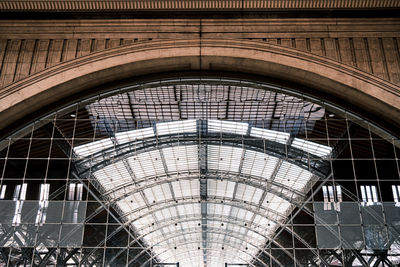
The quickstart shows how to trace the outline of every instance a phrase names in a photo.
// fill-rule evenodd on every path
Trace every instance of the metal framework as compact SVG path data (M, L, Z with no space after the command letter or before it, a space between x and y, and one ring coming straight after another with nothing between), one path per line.
M322 106L279 93L280 87L268 92L233 80L222 84L218 81L198 83L170 83L134 90L130 88L119 89L120 94L106 97L85 104L73 114L73 137L66 135L67 129L56 119L42 128L54 144L59 147L70 160L70 179L49 197L66 192L69 183L80 182L98 207L86 214L85 225L104 212L116 227L106 229L105 238L90 248L37 247L24 248L24 231L2 225L1 243L5 244L12 235L20 246L0 248L1 257L8 266L28 265L41 266L52 264L67 266L80 264L85 266L118 265L122 257L127 266L185 266L190 263L202 266L286 266L291 265L328 266L336 260L347 266L358 264L365 266L395 266L390 258L397 254L386 249L370 251L353 248L317 249L314 239L296 230L293 222L301 216L316 224L328 224L314 213L311 205L325 184L333 184L331 160L349 148L341 139L335 145L306 137L317 127L316 122L327 117ZM108 244L122 233L128 237L128 241L114 253L109 252ZM84 123L89 124L90 134L80 139L75 137ZM310 257L300 257L295 249L303 249ZM349 140L353 132L336 134ZM335 229L328 225L326 229L335 235ZM395 248L395 237L387 247ZM341 236L341 244L351 247ZM132 247L138 251L131 255ZM86 114L83 120L81 114Z
M243 123L232 123L214 120L210 121L202 120L199 121L184 121L159 124L153 124L152 128L154 133L155 141L149 142L149 136L153 135L145 128L129 132L122 137L112 134L109 142L103 139L99 142L94 142L93 145L86 145L75 148L76 154L82 153L88 159L78 162L80 169L85 168L94 175L96 183L101 187L98 189L110 198L110 203L120 206L125 199L132 197L137 201L139 196L143 200L145 205L139 209L132 209L131 207L129 212L124 212L124 217L128 218L135 217L135 220L128 220L134 225L139 220L143 220L146 216L150 215L153 221L159 222L154 214L173 208L174 209L180 206L175 204L169 205L164 205L170 203L187 203L182 206L193 205L197 205L192 201L197 199L200 204L200 209L202 230L201 234L203 253L203 263L207 262L208 237L209 232L208 225L208 206L214 201L210 200L208 185L213 180L209 180L209 172L213 173L213 170L210 171L208 166L209 158L209 149L214 150L219 147L217 145L223 140L225 147L239 148L240 158L238 162L238 168L237 173L230 171L232 176L241 177L243 183L234 183L234 187L231 194L237 198L239 187L243 187L258 188L250 185L242 176L242 174L248 152L254 150L252 153L264 154L264 159L266 156L266 146L274 147L278 146L279 149L272 150L277 152L271 154L275 156L279 153L281 158L277 162L270 175L270 179L274 184L285 163L282 159L283 158L282 151L293 151L304 158L305 153L309 159L310 146L313 145L308 141L308 148L303 142L276 131L268 131L256 128L252 128ZM287 214L280 214L273 210L265 206L266 196L275 191L270 184L260 196L255 206L252 208L252 200L249 204L243 199L237 202L243 202L240 207L238 204L234 205L236 199L230 199L229 195L225 195L221 197L214 195L214 199L221 201L225 207L240 208L241 210L262 211L260 215L252 214L252 221L258 216L262 218L267 218L275 225L280 225L285 218ZM167 149L174 148L174 144L169 140L175 140L175 147L177 143L179 148L192 148L194 145L197 150L192 156L198 159L198 166L193 169L181 170L174 179L164 181L163 175L168 178L175 173L169 173L165 157ZM140 187L137 186L138 182L137 178L131 169L137 169L130 162L140 158L142 154L146 154L152 153L156 148L161 161L161 168L165 174L158 173L154 175L155 179L163 182L157 182ZM122 161L124 167L118 166L119 172L125 168L127 173L134 179L126 183L122 183L117 190L113 184L111 191L102 187L109 174L103 173L100 178L98 173L109 166ZM198 198L193 195L186 197L176 197L177 192L175 184L180 183L188 179L190 185L192 180L199 180L200 184ZM174 196L172 199L164 198L160 203L154 199L152 204L144 190L154 190L154 188L162 188L164 184L168 184L168 188ZM328 156L331 149L324 148L318 144L311 148L314 153L320 155L312 157ZM143 139L143 133L146 133L146 141L151 144L142 146L151 150L143 149L140 142L129 142L123 147L119 146L121 142L133 139ZM254 142L253 146L248 145L244 138L243 133L250 137L260 133L265 135L264 139L260 138L253 140L249 140ZM215 170L220 173L219 179L215 179L215 184L221 183L220 180L226 178L225 174L228 169ZM161 232L161 236L166 236L162 228L157 228L153 231L141 237L145 239L154 232ZM243 135L225 134L224 132L237 130ZM179 135L183 134L190 138L193 143L189 143ZM118 191L125 190L127 187L134 187L126 193L120 195ZM145 174L142 179L147 181L154 178ZM291 199L287 202L289 207L293 199L292 197L284 196L284 199ZM277 183L274 188L285 188L281 183ZM297 163L303 169L309 168L309 163L307 166ZM234 237L224 232L224 242L227 237ZM196 135L189 136L187 135L195 129ZM182 156L187 156L178 151L172 151L173 154L177 153ZM141 210L150 210L150 212L141 215ZM118 174L114 174L112 179L118 181ZM164 149L162 140L166 140L168 142ZM183 158L182 164L187 164L188 159ZM292 147L294 142L301 143L296 147ZM307 174L306 183L308 183L311 175ZM147 240L158 240L153 236ZM169 157L176 157L169 152L168 152ZM264 250L256 246L258 252ZM148 160L157 160L157 155L156 158L149 158ZM299 191L298 195L302 196L304 193ZM215 136L208 136L210 131ZM292 158L289 156L285 155L285 159ZM90 163L95 163L95 166L89 166ZM276 194L273 198L280 199ZM85 171L79 175L83 175L88 171ZM272 199L269 196L267 203ZM165 192L165 187L160 193ZM249 234L247 229L244 234ZM174 136L170 135L178 131ZM268 239L264 235L262 239ZM266 145L265 140L270 142ZM290 168L291 164L285 168ZM247 175L251 179L252 175ZM189 180L188 176L193 176ZM284 211L288 214L288 210ZM183 224L180 220L179 224ZM256 134L253 134L253 129ZM292 155L293 152L288 153ZM124 155L122 158L120 154Z

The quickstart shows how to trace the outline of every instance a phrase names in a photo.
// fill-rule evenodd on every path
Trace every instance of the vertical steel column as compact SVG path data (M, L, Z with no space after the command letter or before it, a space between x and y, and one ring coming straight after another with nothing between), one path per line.
M201 219L202 235L203 263L205 267L207 264L207 250L208 246L207 237L207 196L208 192L207 185L207 175L208 171L207 156L207 145L202 143L202 138L206 137L208 131L208 127L207 120L197 120L197 131L199 135L198 154L200 174L200 188L201 210Z

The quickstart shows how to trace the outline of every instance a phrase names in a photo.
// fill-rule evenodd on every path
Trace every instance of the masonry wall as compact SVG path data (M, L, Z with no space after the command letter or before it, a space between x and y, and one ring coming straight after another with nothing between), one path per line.
M220 38L231 39L246 39L258 42L266 42L294 48L330 58L355 67L396 84L400 85L400 19L391 19L223 19L219 20L207 19L190 19L94 20L80 20L26 21L22 20L14 21L0 21L0 88L22 79L59 63L100 51L138 42L162 39Z

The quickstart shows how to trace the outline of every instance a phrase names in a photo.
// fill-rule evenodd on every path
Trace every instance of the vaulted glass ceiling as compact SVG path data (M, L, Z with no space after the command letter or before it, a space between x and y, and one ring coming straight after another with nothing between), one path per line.
M273 236L278 227L284 225L289 215L302 200L317 179L304 158L319 160L330 157L331 147L293 137L289 133L255 127L247 122L238 122L212 119L208 120L188 120L154 123L150 127L120 132L108 138L75 147L74 150L83 169L90 169L99 189L106 198L121 211L126 223L134 227L138 235L154 252L161 262L179 262L184 266L223 266L225 262L250 263L269 240L274 242ZM303 161L288 160L292 155L285 152L292 150L303 156ZM266 144L284 149L282 155L270 153ZM244 145L244 137L256 143ZM153 146L143 145L152 141Z
M129 91L97 100L86 107L97 136L105 137L74 147L82 175L92 175L92 181L105 198L120 212L126 224L132 226L140 239L150 248L159 262L179 262L184 266L223 266L226 262L266 264L256 256L260 253L269 254L264 248L268 241L280 248L283 246L273 239L278 228L284 227L291 212L301 204L309 190L318 179L327 175L330 169L325 160L332 152L332 147L303 139L307 132L312 130L316 121L324 117L325 111L322 106L279 92L279 88L264 90L244 85L240 86L210 82L165 85Z
M1 187L0 231L4 242L0 252L0 262L12 267L16 264L103 266L155 266L167 263L182 266L294 266L352 264L365 266L398 260L398 187L398 149L394 146L398 139L387 142L373 133L374 125L364 121L358 123L354 116L329 104L309 98L288 89L251 81L194 77L133 84L80 100L41 119L0 143L0 147L7 141L6 149L0 150ZM26 195L18 192L25 186ZM386 248L387 258L380 257Z

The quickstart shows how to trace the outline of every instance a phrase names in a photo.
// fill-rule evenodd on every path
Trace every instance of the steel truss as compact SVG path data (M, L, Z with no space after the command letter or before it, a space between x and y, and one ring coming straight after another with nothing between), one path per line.
M273 259L279 263L279 264L277 265L282 266L275 258L266 251L264 249L260 248L261 252L262 251L266 254L268 254L271 259ZM278 247L281 247L286 254L287 252L287 256L289 256L293 261L293 255L292 255L286 251L283 247L278 244L277 243ZM255 151L264 152L265 152L265 149L263 145L262 147L257 147L259 148ZM76 161L75 166L78 166L78 169L82 169L81 166L81 162L77 162ZM193 141L195 142L197 141L198 143L198 140L197 135ZM177 199L174 198L174 199L170 201L176 203ZM254 207L258 210L261 208L258 205ZM282 226L282 224L274 220L275 223ZM225 202L226 204L227 199L223 199L225 200L219 200ZM243 144L239 144L237 143L238 146L242 147ZM306 242L302 240L300 241L304 244L306 244ZM132 145L129 145L130 149L132 149ZM276 186L281 186L281 184L277 184ZM235 177L234 173L231 177ZM245 207L245 209L248 209L250 207ZM296 237L301 239L300 237L296 235ZM292 200L289 202L293 202L293 199L289 199ZM285 229L289 227L285 226L284 226ZM260 216L265 216L265 214L263 214ZM91 168L91 171L93 171L93 168ZM299 196L302 193L298 193ZM207 202L209 202L211 203L209 199ZM253 210L255 208L253 208L249 210ZM144 250L143 252L139 254L141 254L145 252ZM138 258L141 255L137 255ZM302 150L301 153L304 153ZM201 199L198 200L201 202ZM282 145L280 144L278 143L278 145ZM175 205L173 204L173 206L177 206ZM260 139L263 140L264 142L264 139ZM295 234L294 232L291 233ZM155 256L152 257L156 257L156 254ZM271 143L276 143L274 142L273 142ZM268 189L271 190L271 188ZM246 203L247 205L249 204L247 203ZM132 223L130 222L129 222L127 223ZM263 264L265 264L264 261ZM156 141L158 142L157 139ZM259 211L258 213L260 214ZM170 143L169 145L171 145ZM119 151L121 151L120 149ZM99 154L101 154L100 152ZM160 204L159 202L158 204ZM238 204L240 204L239 202ZM164 206L163 208L165 208ZM133 259L132 261L134 261ZM220 135L219 136L220 138ZM150 147L151 149L151 146ZM114 156L115 158L115 155ZM93 158L92 159L93 161Z
M58 143L60 143L60 147L61 147L70 152L72 151L70 149L66 149L69 145L69 144L65 142L67 141L62 141L58 140ZM74 166L77 166L78 169L81 169L79 164L75 163L74 162ZM135 259L140 256L143 252L147 252L146 248L142 253L139 253ZM288 256L293 259L293 256L289 253L288 252ZM152 256L152 258L156 257L156 255L154 256ZM274 257L270 255L271 259L272 258ZM87 260L87 257L84 257L84 259L86 258ZM274 221L277 223L279 222ZM117 232L117 231L118 230L114 231ZM135 241L136 243L136 238ZM174 201L176 201L175 199ZM100 243L99 245L101 245ZM266 252L265 250L264 252ZM281 265L280 263L279 265ZM73 154L73 151L72 152Z
M39 252L35 247L2 247L0 250L0 262L8 264L9 267L23 266L42 267L51 265L58 266L103 266L103 251L101 250L97 253L79 248L46 248L46 251ZM313 258L309 258L305 261L297 262L298 266L320 266L333 267L338 265L330 265L329 262L339 261L345 267L351 267L356 259L361 260L363 266L371 266L375 267L382 266L399 267L399 263L393 263L390 259L391 254L386 250L380 250L364 253L360 250L318 250L320 259ZM260 262L249 262L242 266L270 266L269 260L260 260ZM167 264L153 262L153 258L149 259L140 266L146 266L150 261L154 266L166 266ZM273 256L273 262L272 266L287 266ZM130 260L128 266L137 266L136 258ZM109 264L117 263L115 258L106 262ZM193 243L198 243L201 241L191 241L182 245L187 245ZM322 257L329 264L323 264L320 260ZM223 243L219 243L222 247L228 245ZM172 267L178 263L171 263ZM88 259L82 262L83 257Z
M134 190L119 197L114 199L116 201L120 200L134 193L162 184L178 180L197 180L201 179L208 180L226 180L238 183L244 183L255 187L264 189L273 194L288 201L293 201L300 200L305 197L305 194L297 190L291 188L286 185L271 180L267 180L254 176L243 174L223 172L216 172L200 174L184 172L176 173L169 173L165 175L154 177L150 177L136 180ZM103 196L108 196L134 184L130 182L121 185L112 190L104 192ZM287 194L278 191L274 188L280 188L292 194L292 197L287 196Z
M328 261L332 262L336 260L340 262L343 267L350 267L354 266L355 260L358 260L364 266L370 266L377 267L379 266L396 267L400 266L400 263L393 263L389 258L391 255L387 249L383 250L376 250L369 252L364 252L360 250L349 250L345 249L339 250L331 249L333 250L320 250L319 254Z
M201 137L200 142L198 133L185 133L183 134L175 134L151 137L136 141L129 142L110 147L93 154L85 158L76 156L76 163L81 167L82 171L80 175L85 176L89 171L93 173L115 162L141 153L179 145L181 146L188 145L204 145L213 145L220 146L223 139L223 146L237 147L266 154L274 157L283 159L288 162L319 176L325 177L330 170L329 162L317 156L314 156L300 149L276 142L260 138L254 137L238 135L225 133L208 133Z
M84 253L79 249L75 248L70 250L64 249L60 249L48 248L48 252L38 252L30 251L34 248L22 248L18 250L14 249L12 250L20 251L21 261L25 261L26 263L34 259L34 262L38 262L38 266L43 266L47 263L55 261L63 266L68 266L67 262L72 260L74 265L78 262L85 264L86 261L88 266L95 266L97 262L102 262L102 255L95 256L97 254L92 252ZM388 253L380 251L368 254L369 258L368 263L363 262L363 257L366 254L360 254L360 251L356 252L352 250L346 250L343 252L346 256L342 257L332 249L326 255L322 252L318 252L320 256L325 256L326 259L334 257L350 266L357 257L365 265L374 262L374 266L378 266L380 262L389 266L394 266L388 258ZM1 252L3 259L8 259L7 256L10 252L3 248ZM277 258L275 262L277 266L284 266ZM313 264L320 265L321 259L317 259ZM156 258L154 254L151 259ZM104 209L101 206L99 210ZM264 265L267 262L262 261ZM321 265L328 266L325 263ZM146 249L141 253L145 253ZM141 255L137 255L136 259ZM256 258L256 262L260 259ZM258 256L261 257L262 253ZM250 223L248 229L251 226ZM112 233L111 235L108 237L112 237ZM268 256L272 258L272 255ZM289 257L293 259L293 256ZM131 264L133 264L132 260Z
M39 252L36 248L2 248L0 251L1 258L3 258L4 262L9 262L18 266L22 264L30 264L32 261L32 266L43 266L54 263L58 266L63 266L76 265L77 263L89 266L95 266L97 262L102 262L104 257L103 255L98 255L92 251L86 253L79 248L74 248L70 249L64 248L50 248L46 248L46 251ZM389 254L387 250L374 251L371 253L362 253L358 250L344 250L340 251L334 250L318 250L319 258L315 258L313 263L311 258L309 264L313 266L328 266L329 259L335 258L341 262L342 262L343 266L351 266L357 258L365 267L370 265L377 266L381 264L384 266L397 266L388 259ZM158 149L165 147L176 145L176 141L172 142L167 142L167 139L175 138L179 138L179 144L199 144L198 136L187 136L187 140L180 135L178 137L168 136L165 138L165 142L158 138L155 143L154 140L145 140L147 145L142 147L141 151L147 151L151 150L151 147ZM255 263L269 265L269 262L262 259L264 253L274 261L273 265L284 266L284 263L280 262L280 260L276 258L265 248L259 248L260 254L255 257L255 261L247 264L251 266L259 266ZM294 148L288 148L288 153L294 149L294 152L291 157L284 158L285 160L297 162L303 162L307 158L307 163L298 165L309 170L308 162L312 159L305 157L304 152L297 151ZM242 147L265 153L266 151L264 146L256 146L250 142L243 146L243 140L234 140L238 136L230 136L233 141L230 145L233 146ZM271 154L272 155L282 157L287 154L282 154L282 144L279 144L262 139L260 140L254 140L254 143L267 143L268 150L276 145L276 151ZM137 263L133 262L142 255L147 253L150 254L150 258L141 265L143 266L148 262L157 261L158 256L148 252L149 248L143 248L142 252L129 262L130 266ZM232 179L239 179L233 174L222 177L217 174L213 177L208 175L201 176L200 179ZM84 181L83 175L86 172L82 172L81 164L85 164L84 160L82 162L75 162L73 169L79 170L80 174L79 176L77 172L75 173L80 181ZM205 141L202 136L202 144L220 144L218 140L213 136L204 136ZM67 141L59 141L58 139L57 143L65 151L69 151L69 157L73 151ZM124 152L124 149L132 149L134 146L137 152L136 143L128 143L130 144L116 145L122 150L118 150ZM246 209L259 211L259 207L256 207L247 203L241 203L241 207ZM267 238L276 245L293 260L293 256L280 245L276 243L272 237ZM107 164L107 155L111 156L113 152L109 151L109 154L105 153L106 157L102 159L97 158L101 164ZM205 197L208 203L212 203L206 196L200 195L198 200L201 204ZM122 159L129 156L129 150L124 153L118 155ZM202 214L202 219L212 220L211 216L207 214ZM122 229L130 223L130 221L124 221L118 231ZM215 204L219 201L234 202L233 200L221 199L215 199ZM254 231L253 225L247 222L249 225L245 228L250 231ZM182 204L189 203L190 200L178 199ZM216 229L205 229L211 232L220 232ZM319 166L317 165L325 162L316 160L317 163L313 166ZM280 226L287 231L292 231L287 229L281 222ZM137 242L142 237L133 237L135 238L133 242ZM102 205L96 212L97 212L106 208ZM168 226L168 224L156 226L160 228ZM173 222L182 221L186 218L178 218L180 219ZM229 144L230 138L226 143L224 137L224 144ZM297 203L299 208L305 208L305 206L301 206ZM114 233L111 233L107 238L112 237ZM293 204L293 199L287 199ZM102 249L103 242L98 248ZM228 216L225 221L231 220ZM321 174L320 169L318 167L318 173ZM367 262L364 257L369 257ZM303 263L296 262L299 266ZM218 133L218 139L222 136ZM260 186L254 182L254 186ZM175 197L171 202L177 200ZM157 183L153 183L148 186L151 186ZM277 154L280 149L281 154ZM72 156L76 159L76 154ZM239 223L247 223L242 221ZM113 260L117 260L115 256ZM173 177L170 179L177 179ZM168 182L168 180L162 182ZM281 186L280 184L275 186ZM161 203L155 203L159 205ZM68 263L72 261L74 263ZM234 234L233 236L237 238Z

